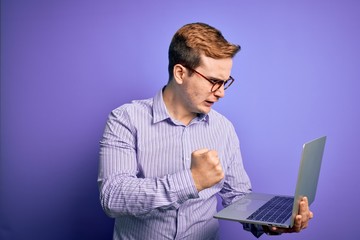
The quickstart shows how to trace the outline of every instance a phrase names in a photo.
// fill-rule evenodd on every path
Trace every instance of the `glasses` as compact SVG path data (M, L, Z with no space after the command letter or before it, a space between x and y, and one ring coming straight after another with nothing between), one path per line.
M211 87L211 92L215 92L221 88L223 85L225 90L230 87L230 86L235 80L234 78L230 76L228 80L227 80L209 79L202 74L197 71L196 70L189 67L186 68L191 69L189 70L193 71L199 75L212 84L213 84L212 89Z

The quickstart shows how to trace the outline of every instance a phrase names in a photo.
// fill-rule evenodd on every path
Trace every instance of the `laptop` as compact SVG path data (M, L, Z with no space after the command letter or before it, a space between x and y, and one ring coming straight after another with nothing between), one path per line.
M244 197L218 212L213 216L218 219L235 221L247 223L288 228L292 227L294 223L294 219L298 212L299 202L304 195L308 198L309 205L313 203L315 197L322 159L326 140L326 136L324 136L303 144L301 160L295 192L295 196L273 195L274 194L257 193L253 192L245 195Z

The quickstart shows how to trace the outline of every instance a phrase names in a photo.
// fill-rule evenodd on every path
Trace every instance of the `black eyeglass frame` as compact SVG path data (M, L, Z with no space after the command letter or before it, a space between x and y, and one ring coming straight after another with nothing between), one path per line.
M188 67L185 66L185 67L201 76L203 78L212 84L213 84L212 89L211 87L211 92L215 92L221 88L224 84L224 90L225 90L230 87L235 80L232 76L229 76L229 79L227 80L210 79L205 76L196 70L192 68ZM216 89L215 87L216 85Z

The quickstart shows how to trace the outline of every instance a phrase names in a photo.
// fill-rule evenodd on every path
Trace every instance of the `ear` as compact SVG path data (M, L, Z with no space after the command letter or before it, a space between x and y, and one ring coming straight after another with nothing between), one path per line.
M186 71L185 67L184 67L180 64L176 64L173 69L173 73L174 79L175 80L177 84L182 84L185 76L186 75Z

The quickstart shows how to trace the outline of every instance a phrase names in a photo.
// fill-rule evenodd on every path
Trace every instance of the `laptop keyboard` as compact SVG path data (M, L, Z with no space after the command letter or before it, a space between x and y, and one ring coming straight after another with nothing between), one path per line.
M283 223L291 216L292 212L293 205L294 199L291 197L275 196L266 203L247 218L247 219L251 220L255 220L267 222L279 223Z

